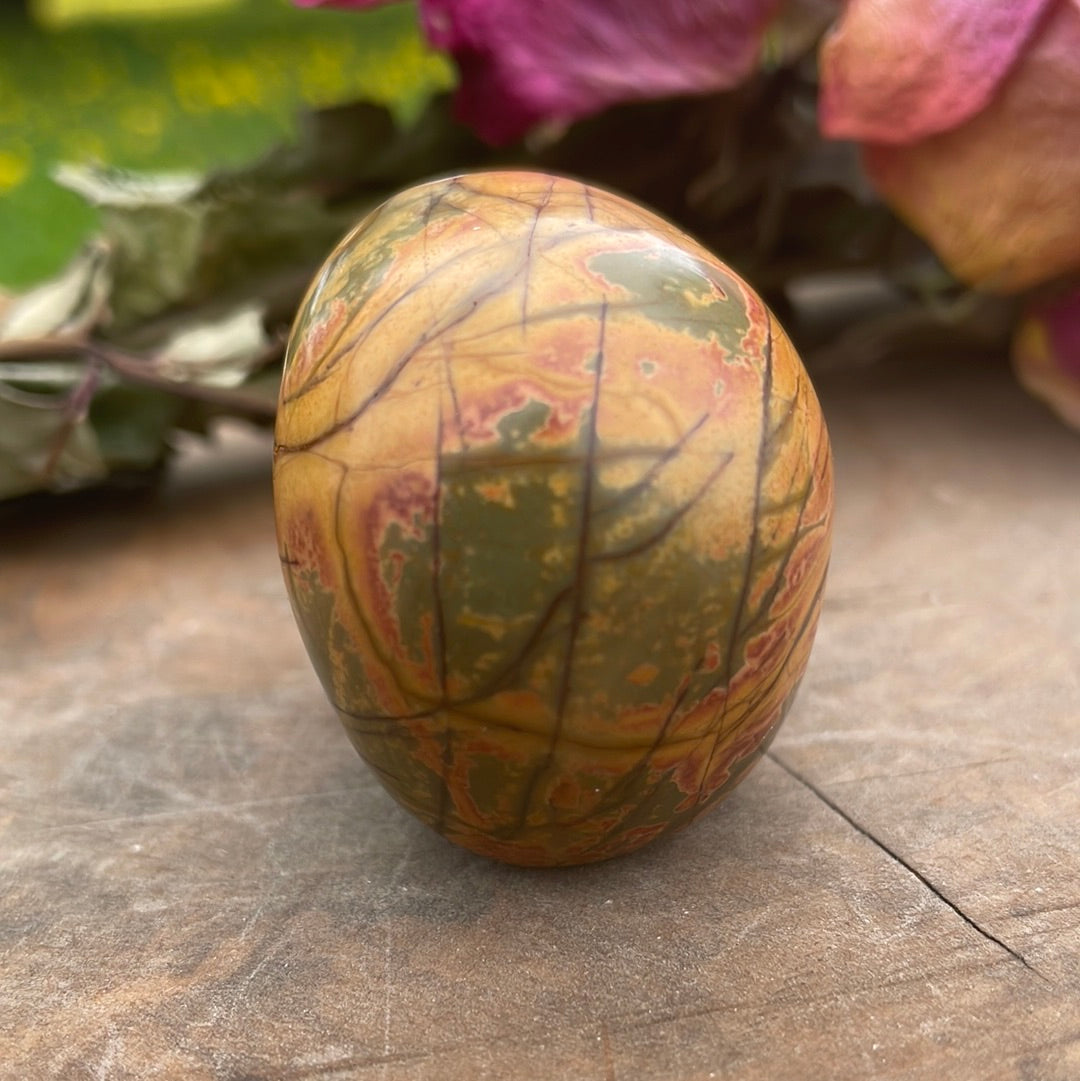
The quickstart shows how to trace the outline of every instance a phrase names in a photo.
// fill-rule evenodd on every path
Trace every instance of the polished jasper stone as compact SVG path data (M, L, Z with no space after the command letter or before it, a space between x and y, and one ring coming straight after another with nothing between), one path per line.
M777 731L809 658L829 552L832 488L829 444L816 397L787 335L748 284L691 238L632 202L574 181L529 172L454 177L406 190L372 213L332 253L300 310L287 357L276 436L275 499L282 561L298 624L320 678L359 752L396 797L430 826L475 851L524 864L577 863L615 856L695 818L740 780Z

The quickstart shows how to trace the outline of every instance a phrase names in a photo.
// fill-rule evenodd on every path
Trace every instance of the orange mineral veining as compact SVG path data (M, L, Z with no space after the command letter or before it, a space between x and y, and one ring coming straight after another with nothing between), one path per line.
M276 432L274 487L282 566L301 633L325 689L361 755L398 801L449 839L480 853L521 864L568 864L610 858L691 821L733 787L762 753L789 707L809 658L829 556L832 491L830 449L817 398L789 339L755 292L717 258L669 224L624 198L566 179L525 171L458 176L408 189L372 212L332 253L302 305L289 345Z

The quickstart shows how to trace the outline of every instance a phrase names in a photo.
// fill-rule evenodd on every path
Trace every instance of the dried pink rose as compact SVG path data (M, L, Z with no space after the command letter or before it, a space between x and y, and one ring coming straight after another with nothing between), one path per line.
M765 28L784 0L455 0L420 0L423 29L432 44L453 54L461 75L457 99L458 116L489 142L505 144L541 122L563 123L585 117L620 102L718 90L737 85L755 69ZM295 0L302 6L372 7L381 0Z
M1080 0L850 0L839 23L822 45L820 123L826 136L862 140L867 171L877 189L917 231L926 237L956 276L990 290L1014 292L1080 267L1080 10Z
M1018 379L1029 392L1045 401L1069 425L1080 431L1080 286L1069 292L1032 306L1017 327L1012 344L1012 360Z

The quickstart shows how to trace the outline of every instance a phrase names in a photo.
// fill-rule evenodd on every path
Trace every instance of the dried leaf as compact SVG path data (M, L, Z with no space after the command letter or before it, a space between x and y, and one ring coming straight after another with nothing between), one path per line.
M101 451L111 472L150 471L161 465L171 453L174 429L180 426L188 428L205 428L205 420L195 424L194 419L202 411L194 411L188 423L183 425L187 404L163 391L111 382L96 395L91 405L89 419L96 433Z
M142 208L150 206L171 206L180 203L194 195L202 185L202 178L195 173L147 174L110 167L77 165L63 162L53 170L53 179L60 185L73 191L93 206L116 208Z
M199 305L233 304L259 295L269 277L289 270L299 278L309 275L352 219L325 209L315 194L276 190L272 182L265 189L253 180L234 177L228 183L204 178L141 176L106 168L65 166L59 173L60 179L100 206L102 238L109 250L112 275L110 336L122 339L147 322L174 310Z
M108 467L103 456L93 427L85 420L72 423L61 405L38 402L11 393L10 389L0 385L0 500L47 488L56 491L74 489L103 480L108 475Z
M195 382L210 386L236 387L243 383L251 373L263 363L271 342L264 328L264 305L247 302L220 319L194 322L175 331L156 354L154 363L158 374L183 382Z
M4 385L14 385L39 393L57 393L67 391L79 384L85 376L86 366L82 361L54 360L6 360L0 360L0 394Z
M24 340L42 337L78 337L97 324L106 311L111 283L109 246L101 240L92 242L55 278L9 301L0 314L0 341Z

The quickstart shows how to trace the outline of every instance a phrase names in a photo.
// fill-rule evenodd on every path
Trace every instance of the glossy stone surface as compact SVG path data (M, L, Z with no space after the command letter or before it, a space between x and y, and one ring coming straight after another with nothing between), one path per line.
M739 781L776 732L807 663L820 605L830 542L832 487L829 445L816 397L786 335L751 288L702 247L641 207L574 181L526 172L456 177L408 190L373 212L331 255L299 313L287 357L276 435L274 485L280 551L294 612L319 677L361 755L400 802L449 839L489 856L527 865L578 863L614 856L693 819Z

